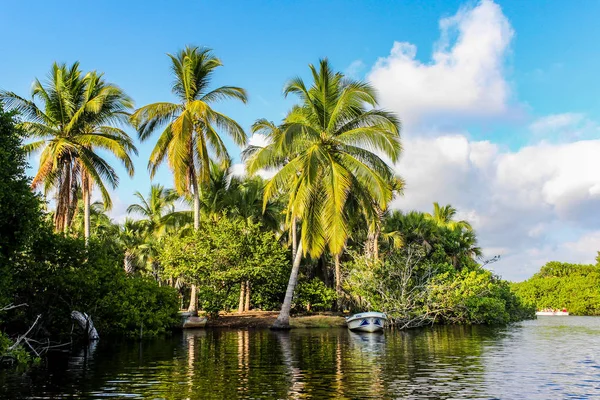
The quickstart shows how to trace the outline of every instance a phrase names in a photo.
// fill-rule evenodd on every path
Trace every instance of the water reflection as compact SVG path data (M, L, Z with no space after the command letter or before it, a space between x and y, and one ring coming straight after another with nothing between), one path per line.
M499 329L480 327L444 327L379 334L356 334L343 329L273 332L266 330L205 330L187 331L169 339L138 343L116 343L103 340L94 348L78 349L69 354L55 354L47 366L24 376L0 370L0 398L166 398L170 399L241 398L295 399L398 398L527 398L588 397L600 391L600 366L595 350L600 344L600 319L579 319L574 317L561 320L539 320Z

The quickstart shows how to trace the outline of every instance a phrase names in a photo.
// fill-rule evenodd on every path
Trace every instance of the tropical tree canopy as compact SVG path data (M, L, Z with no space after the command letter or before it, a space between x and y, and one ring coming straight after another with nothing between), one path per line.
M245 103L248 98L244 89L232 86L223 86L210 90L210 84L215 68L222 66L221 61L207 48L188 47L174 55L169 54L172 64L171 68L175 80L172 90L179 103L162 102L150 104L139 109L131 116L131 121L138 130L139 138L143 141L147 140L155 131L162 127L163 129L150 156L148 167L152 177L158 168L166 160L174 175L174 187L180 194L189 193L196 181L207 182L209 179L211 154L218 159L228 158L228 151L217 130L223 131L232 138L235 143L241 146L246 145L246 135L241 126L232 119L212 108L213 103L226 99L236 99Z
M56 203L55 225L58 230L69 228L77 203L77 192L80 188L87 195L95 185L100 191L106 208L110 209L112 204L107 187L115 189L120 181L117 173L105 158L98 154L98 150L108 151L124 165L131 177L135 171L129 154L138 152L130 137L118 126L127 121L133 102L119 87L104 80L103 75L94 71L84 75L77 62L70 66L54 63L46 82L34 81L31 101L12 92L0 91L0 99L5 103L7 108L17 110L22 118L20 126L31 141L23 147L29 154L41 150L40 164L31 184L33 188L43 187L45 193L56 190Z
M469 222L464 220L457 221L453 220L457 213L457 210L449 204L445 206L441 206L436 202L433 203L434 209L433 214L426 213L425 215L427 218L435 222L437 225L453 229L457 228L459 229L472 230L472 227Z
M152 184L150 190L149 195L147 198L137 190L134 195L138 198L139 202L132 204L127 208L127 212L131 214L137 214L143 218L137 222L141 228L148 233L157 237L164 235L169 228L173 228L178 225L181 225L189 220L185 212L176 212L174 203L181 197L175 190L166 188L159 184Z
M292 109L281 126L262 120L257 121L253 131L265 133L270 141L269 145L262 148L249 147L245 153L249 173L254 173L263 168L280 168L265 188L264 202L281 193L285 193L289 199L287 206L288 220L297 219L301 224L301 244L303 251L316 258L328 247L333 254L340 254L350 233L345 208L351 192L367 211L374 204L385 210L393 195L393 187L389 184L396 179L391 168L378 154L384 155L394 162L398 160L401 151L400 138L400 122L393 114L376 108L377 102L375 91L369 84L353 80L333 71L327 60L321 60L318 67L310 65L313 81L312 87L307 87L302 78L294 78L285 86L284 93L297 95L301 103Z

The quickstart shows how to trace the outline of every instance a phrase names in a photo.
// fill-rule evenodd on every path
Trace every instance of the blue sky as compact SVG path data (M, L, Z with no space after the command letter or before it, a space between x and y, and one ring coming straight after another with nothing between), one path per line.
M299 1L295 2L143 1L61 2L61 7L46 1L4 2L0 5L0 23L4 33L0 39L0 87L27 96L34 78L44 78L53 61L66 62L80 61L83 69L103 71L108 80L121 86L140 105L172 99L167 54L189 44L210 46L225 64L215 75L215 85L232 84L248 89L250 104L223 103L217 107L247 128L259 117L279 120L294 100L282 98L281 89L286 80L298 74L306 76L307 65L327 56L337 69L371 81L382 93L382 105L398 113L405 122L405 160L396 166L408 183L405 197L394 204L402 208L429 209L432 201L451 202L478 225L483 247L505 257L494 269L508 278L521 279L533 273L546 258L561 257L575 261L593 261L593 242L600 234L584 210L594 210L596 177L589 174L597 138L600 105L599 86L600 54L595 50L599 31L600 2L449 1L433 2ZM134 180L122 173L113 215L120 219L135 190L146 191L150 181L145 167L152 142L140 144ZM389 55L395 42L416 45L415 58ZM453 55L441 65L431 55L439 49L444 31L449 41L442 54ZM170 186L171 176L164 168L155 180ZM534 169L552 158L563 160L540 172ZM586 178L574 186L571 177L584 169ZM525 202L534 201L525 207L500 198L505 195ZM433 146L441 152L433 157L422 152ZM522 175L519 185L505 175L511 173ZM458 110L453 102L453 95L464 97ZM239 161L239 149L231 145L231 154ZM433 89L426 82L442 82ZM444 21L452 26L441 30Z

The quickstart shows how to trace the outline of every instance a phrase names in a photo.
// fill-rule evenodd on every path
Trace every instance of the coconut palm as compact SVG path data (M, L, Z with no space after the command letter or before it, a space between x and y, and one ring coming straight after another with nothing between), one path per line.
M63 64L53 63L47 82L43 83L36 79L32 89L32 99L28 100L8 91L0 91L0 98L9 109L17 110L23 120L20 126L32 141L23 147L29 153L41 150L40 164L32 183L34 189L43 185L46 194L54 190L56 194L56 211L54 215L55 229L62 231L69 229L76 207L78 190L82 191L85 219L85 238L90 236L90 199L93 186L99 189L106 209L110 209L112 204L106 185L114 189L119 183L118 175L108 162L98 154L98 150L108 151L122 163L131 177L135 171L129 154L138 153L131 139L117 124L127 121L132 101L119 87L105 81L102 74L91 72L83 75L77 62L70 67Z
M130 120L137 129L140 140L145 141L158 129L164 127L150 156L148 167L152 177L160 165L167 161L173 173L175 189L181 194L192 195L194 200L194 228L198 230L200 218L200 199L199 186L209 180L211 154L218 159L228 158L228 152L216 129L220 130L232 138L235 143L241 146L245 145L247 140L244 130L234 120L212 108L215 102L226 99L236 99L245 103L248 98L244 89L232 86L224 86L210 90L211 78L216 68L223 64L208 48L188 47L174 55L169 54L174 77L173 94L177 97L178 103L167 102L153 103L136 110ZM197 312L197 300L195 287L192 287L190 311Z
M99 201L94 201L89 208L89 230L90 236L101 237L112 237L118 234L119 227L111 219L107 214L107 211L104 204ZM86 224L85 222L86 216L84 210L84 204L83 200L79 200L75 214L72 221L71 230L78 235L85 235Z
M375 153L383 154L394 162L398 159L401 150L398 119L391 113L376 109L377 103L374 89L366 83L347 79L340 73L333 72L327 60L321 60L318 67L310 66L314 82L309 89L300 77L293 79L285 86L284 93L297 95L300 99L300 104L292 109L281 127L272 130L269 136L270 144L260 149L251 149L246 152L248 172L253 173L263 168L280 167L278 171L265 187L264 202L282 193L289 197L287 208L287 221L297 221L300 225L300 238L284 302L278 318L274 326L283 328L289 326L289 313L301 259L304 254L317 258L327 249L333 255L337 265L349 235L349 225L345 209L350 193L366 208L375 203L384 211L393 195L393 187L388 183L394 179L393 169ZM336 287L340 289L340 277L338 272Z
M425 213L426 217L431 220L435 222L438 226L447 227L451 229L455 229L455 228L468 230L472 230L470 223L464 220L457 221L453 220L457 213L457 210L449 204L445 206L440 206L438 202L433 202L434 210L433 214Z
M124 250L124 269L126 273L131 274L137 269L143 268L144 262L142 247L145 241L145 234L144 230L139 222L131 219L127 218L121 227L118 239Z
M211 161L209 181L201 186L200 193L201 213L203 218L210 219L218 218L224 215L232 218L236 218L255 223L261 223L262 227L275 231L279 230L282 210L277 199L268 201L263 210L264 189L266 182L258 176L252 177L240 177L233 175L230 160L224 160L219 163Z
M137 214L143 218L138 221L141 227L149 234L158 238L164 235L168 229L182 225L188 221L187 213L175 211L175 203L180 197L178 193L172 189L167 189L159 184L152 184L147 198L137 190L134 194L139 200L139 203L132 204L127 208L127 212L131 214Z

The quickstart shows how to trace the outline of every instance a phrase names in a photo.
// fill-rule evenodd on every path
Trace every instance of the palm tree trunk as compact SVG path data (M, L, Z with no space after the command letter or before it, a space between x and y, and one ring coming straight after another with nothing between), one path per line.
M244 311L245 291L245 282L241 282L240 285L240 293L238 309L238 313L242 313Z
M192 284L191 286L190 303L188 308L188 312L190 312L192 317L193 316L198 316L197 299L198 299L197 294L197 289L196 285Z
M298 245L297 251L295 256L283 304L277 319L271 328L274 329L290 329L289 320L294 291L297 283L299 269L302 257L302 244L301 241Z
M124 269L126 273L126 274L130 274L133 272L133 268L132 255L128 252L126 250L124 258Z
M198 230L199 229L200 219L200 199L199 186L197 181L196 183L196 178L194 173L192 178L194 207L194 230Z
M200 200L199 187L198 183L196 179L195 173L192 173L192 180L194 200L194 229L196 232L199 228L200 222ZM192 316L197 316L197 305L198 301L197 296L197 289L195 284L192 284L191 291L190 300L190 304L187 310L192 313Z
M377 261L379 258L379 237L381 233L381 228L378 224L378 226L376 229L375 234L373 240L373 259Z
M341 311L341 299L342 295L341 282L340 258L340 254L336 254L334 255L335 267L335 280L337 299L337 309Z
M292 258L295 259L297 248L297 234L296 230L297 230L296 222L296 218L293 218L291 229L292 231Z
M250 299L251 291L250 282L248 281L246 281L245 287L246 285L245 296L245 302L244 311L249 311L250 309Z
M84 236L86 245L88 245L90 236L90 227L91 223L90 218L90 192L86 181L85 180L82 186L84 207Z

